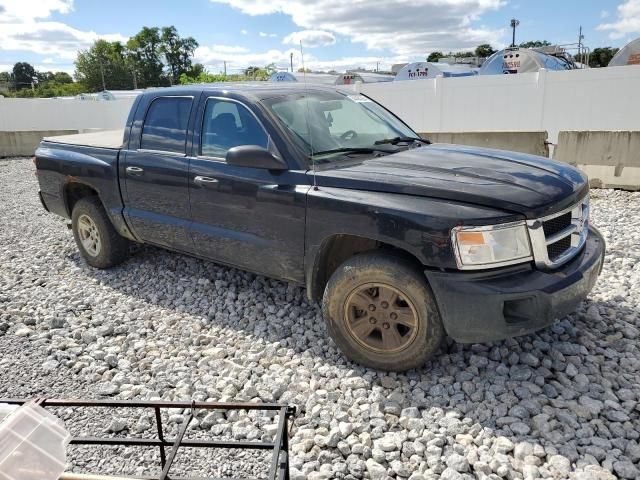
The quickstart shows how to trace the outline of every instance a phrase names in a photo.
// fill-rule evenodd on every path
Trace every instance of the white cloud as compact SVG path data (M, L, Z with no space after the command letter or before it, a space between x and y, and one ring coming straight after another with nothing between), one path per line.
M247 35L248 33L249 32L245 29L243 29L239 32L243 35Z
M278 36L276 33L273 33L259 32L259 36L261 37L265 37L274 38Z
M60 59L67 59L72 60L76 58L78 50L88 48L95 40L102 38L111 41L126 41L127 38L119 34L100 35L93 31L81 31L60 22L39 22L29 21L24 23L5 24L2 26L3 34L0 38L0 50L6 50L27 51Z
M491 43L498 46L504 30L472 27L472 23L480 18L483 13L498 9L506 4L506 0L390 0L383 2L376 0L361 0L349 2L342 0L210 0L214 2L227 4L249 15L259 15L281 13L289 16L296 25L304 28L322 30L348 37L353 41L363 43L370 49L387 49L398 55L424 56L426 52L437 50L451 50L474 47L481 43Z
M212 73L223 71L225 60L228 73L236 73L252 65L261 67L273 63L281 70L288 70L290 65L290 54L294 54L293 63L296 70L302 66L299 49L291 48L286 50L272 49L265 51L252 51L240 46L224 45L200 46L195 53L195 60L203 64ZM396 63L407 62L409 58L402 56L381 57L371 56L345 57L332 60L320 60L312 54L305 52L305 66L313 70L324 71L334 70L341 71L357 68L373 69L379 66L381 70L389 70L392 64Z
M0 0L0 50L19 51L26 51L41 55L46 55L51 64L58 62L68 66L76 57L78 50L88 48L95 40L102 38L111 41L126 41L128 37L118 34L99 34L94 31L85 31L74 28L64 23L55 21L42 21L55 12L65 14L71 11L73 7L73 0Z
M302 46L312 48L336 44L336 37L330 32L319 30L302 30L304 31L293 32L285 37L282 42L283 44L298 45L302 42Z
M39 18L47 18L54 12L65 14L71 11L73 7L73 0L0 0L0 23L8 23L32 21Z
M597 26L597 30L604 31L609 31L609 37L612 39L620 39L630 34L640 33L640 0L626 0L617 7L617 18L615 22L601 24Z
M601 19L605 19L609 17L609 12L605 10L602 10L600 13L600 17Z

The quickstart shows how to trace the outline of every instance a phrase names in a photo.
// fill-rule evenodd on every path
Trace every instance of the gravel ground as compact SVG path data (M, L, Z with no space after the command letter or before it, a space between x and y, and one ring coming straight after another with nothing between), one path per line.
M602 276L591 296L577 312L536 334L501 342L468 346L452 343L422 369L402 374L382 374L345 361L326 333L318 306L307 301L302 288L153 248L141 248L126 264L108 271L91 270L82 262L63 220L44 212L36 198L37 184L28 159L0 160L0 396L27 396L222 400L256 400L296 404L300 411L292 428L292 479L367 478L445 478L564 478L599 479L640 477L640 351L638 344L640 321L640 194L609 190L593 190L592 219L608 240L608 253ZM275 431L273 418L242 413L199 416L188 435L243 439L270 439ZM254 452L226 452L213 456L191 450L179 456L179 471L193 474L262 476L265 459ZM144 473L157 458L157 451L119 448L109 455L75 447L70 464L77 471ZM79 432L118 435L130 432L153 435L147 416L61 410L56 412ZM175 431L183 417L179 412L166 419Z

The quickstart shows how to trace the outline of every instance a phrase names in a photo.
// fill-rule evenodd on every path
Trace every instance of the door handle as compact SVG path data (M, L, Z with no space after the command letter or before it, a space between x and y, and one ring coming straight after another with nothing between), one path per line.
M130 166L126 168L126 172L129 174L133 176L139 176L144 174L144 169L140 168L141 167Z
M196 176L193 181L197 184L205 185L218 183L218 179L212 177L200 176Z

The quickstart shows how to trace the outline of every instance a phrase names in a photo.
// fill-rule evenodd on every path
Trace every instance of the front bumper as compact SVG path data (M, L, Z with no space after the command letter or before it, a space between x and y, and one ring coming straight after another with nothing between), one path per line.
M530 333L550 325L553 321L570 313L584 300L595 284L602 267L605 249L604 237L591 226L584 249L572 260L556 270L546 271L536 269L530 265L513 267L491 272L474 273L425 271L426 275L435 296L446 333L460 343L476 343L492 341Z

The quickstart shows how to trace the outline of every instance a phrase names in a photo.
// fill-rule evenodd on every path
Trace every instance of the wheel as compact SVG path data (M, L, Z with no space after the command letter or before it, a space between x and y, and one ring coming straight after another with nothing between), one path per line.
M331 337L347 357L362 365L381 370L402 371L419 367L438 350L445 335L434 297L422 273L409 262L399 255L375 252L355 256L345 262L334 272L326 286L322 302L323 314Z
M81 254L89 265L101 269L108 268L120 264L127 258L129 249L129 241L118 233L109 219L98 197L93 196L80 199L75 205L72 212L72 228L75 241Z

